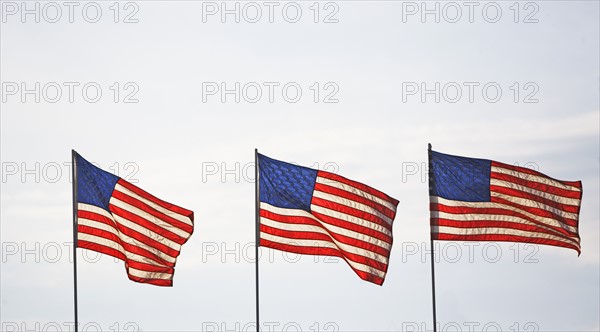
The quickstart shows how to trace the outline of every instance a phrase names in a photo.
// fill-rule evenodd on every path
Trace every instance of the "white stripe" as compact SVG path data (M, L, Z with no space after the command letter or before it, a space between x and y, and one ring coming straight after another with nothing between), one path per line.
M126 256L125 251L121 244L113 241L109 239L86 233L78 232L78 240L85 241L101 245L115 250L120 252L121 253Z
M166 222L165 221L146 212L115 197L111 197L110 202L113 205L123 209L136 215L148 221L149 222L158 226L185 239L189 238L191 234Z
M122 225L131 229L135 229L132 227L130 227L126 224L131 224L136 226L140 229L139 233L145 234L149 232L154 233L134 223L129 222L122 218L108 213L108 212L101 208L91 205L79 203L79 210L83 210L99 214L104 216ZM152 247L137 240L133 238L119 232L118 235L120 239L124 242L147 250L161 258L171 263L175 263L176 258L169 255L156 248ZM152 237L152 235L148 235L151 239L156 239L156 237ZM120 220L118 221L114 218L116 217ZM120 221L125 221L124 223ZM178 245L180 249L180 247L182 246ZM179 251L179 249L175 250Z
M540 209L550 212L554 214L558 217L562 217L563 218L576 220L579 216L575 213L571 213L539 202L526 199L509 195L497 193L495 192L491 192L491 196L501 198L510 202L524 206Z
M487 221L510 222L541 228L554 233L559 236L574 238L575 237L561 233L555 229L542 225L537 224L525 219L513 216L490 214L455 214L437 211L430 211L431 218L437 218L455 221L462 221L466 222L473 221ZM562 229L576 233L577 232L577 228L566 226Z
M115 190L119 191L135 198L145 203L153 208L158 211L168 216L178 220L193 227L193 223L189 217L180 214L169 210L135 193L123 186L117 183L115 187Z
M315 190L313 193L313 197L317 197L355 209L363 211L383 220L389 225L392 225L392 220L382 213L371 207L361 203L342 197L328 193Z
M533 232L502 228L458 228L446 226L432 226L432 233L459 235L504 235L519 236L533 238L545 239L557 241L570 244L580 248L579 243L566 238L558 237L544 233Z
M309 225L281 223L267 218L261 217L261 223L264 225L283 230L291 231L296 232L316 232L327 235L330 239L330 242L337 246L337 250L342 250L342 251L366 257L380 262L384 264L388 264L388 261L386 257L371 251L351 245L339 242L333 238L325 231L321 228Z
M552 186L563 189L568 190L579 192L582 191L578 188L570 185L567 185L547 177L544 177L526 173L516 171L509 169L503 168L500 166L491 166L491 172L493 172L510 175L525 180L539 183Z
M341 182L322 177L317 176L316 182L350 192L363 197L387 207L388 208L393 211L396 211L396 206L392 203L386 200L368 193L359 189Z
M387 250L391 250L391 244L388 242L380 240L363 233L359 233L351 230L333 225L320 220L311 214L303 210L280 208L261 202L261 209L281 215L290 216L299 216L309 218L318 222L322 226L320 227L309 225L302 225L305 227L310 227L311 229L306 231L318 232L329 236L329 233L323 229L327 229L330 233L334 233L348 237L375 245ZM272 226L281 229L288 229L278 226ZM282 223L273 220L273 222ZM287 225L284 222L283 225Z
M333 210L319 206L315 205L311 205L311 210L318 213L341 220L345 221L361 226L374 230L392 237L392 231L385 227L367 220L346 214Z
M551 218L541 217L530 213L521 209L503 204L499 203L487 202L469 202L448 200L437 196L430 196L430 203L436 203L452 207L459 207L482 208L497 208L511 210L519 213L537 221L546 225L562 228L568 227L569 225L562 223L557 220Z
M128 259L156 266L166 266L162 263L160 263L150 258L133 253L124 249L121 244L112 240L83 232L78 232L78 239L80 239L104 245L119 251L125 255ZM116 235L118 237L124 242L129 244L134 241L126 235L118 232L115 228L100 222L83 218L78 218L78 222L79 224L109 232ZM102 241L96 240L94 239L102 239ZM170 262L174 262L171 257ZM146 249L144 246L142 249Z
M105 217L114 222L114 219L111 213L101 208L96 206L83 203L78 203L78 210L86 211L101 215Z
M137 269L130 267L128 267L128 273L133 276L141 278L151 279L155 279L170 280L172 279L173 274L157 272L153 272L145 271Z
M279 243L292 246L301 247L307 247L305 246L314 247L319 247L330 248L338 250L333 244L327 241L306 240L296 239L290 239L269 234L261 232L259 237L262 239L268 240L272 242ZM358 270L375 275L381 278L385 278L385 272L379 270L375 268L359 263L350 260L345 257L342 257L350 266L357 270Z
M121 234L112 226L98 221L80 217L78 219L78 225L81 225L97 229L111 233L118 237L120 237Z
M541 191L525 186L521 185L511 182L492 178L490 181L490 185L494 185L516 190L532 194L541 198L542 199L550 200L558 203L568 205L579 206L581 199L569 198L546 192Z

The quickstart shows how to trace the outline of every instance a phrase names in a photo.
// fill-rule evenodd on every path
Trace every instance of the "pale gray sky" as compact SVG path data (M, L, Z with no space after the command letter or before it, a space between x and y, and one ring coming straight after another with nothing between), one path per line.
M341 331L423 331L432 329L427 180L424 176L428 141L440 152L490 159L531 167L560 180L583 180L584 193L580 218L581 256L569 249L509 243L438 243L440 261L436 266L439 331L516 331L600 330L599 141L599 2L591 1L426 2L369 1L225 2L166 1L112 2L26 2L1 1L1 232L1 321L3 330L68 330L73 318L72 262L69 257L72 238L71 186L69 176L70 149L161 198L195 211L195 231L178 258L173 288L162 288L128 281L122 262L90 252L78 251L79 320L89 330L254 330L254 211L253 148L273 158L332 171L374 187L400 200L394 227L394 244L387 278L382 288L360 280L345 262L329 258L293 255L261 248L261 326L264 330ZM240 96L222 91L237 89ZM223 8L233 12L222 17Z

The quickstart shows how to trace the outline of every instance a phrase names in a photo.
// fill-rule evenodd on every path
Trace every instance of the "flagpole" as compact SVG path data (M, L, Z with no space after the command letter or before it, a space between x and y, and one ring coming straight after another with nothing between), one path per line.
M430 226L430 235L431 257L431 269L432 291L432 295L433 317L433 332L437 332L436 304L435 279L435 257L434 242L433 237L431 231L431 224ZM428 165L429 171L428 169L429 181L429 192L430 195L434 185L433 180L433 170L431 161L431 157L432 145L428 142Z
M259 180L259 173L258 152L255 147L255 270L256 292L256 331L259 332L260 331L259 308L259 254L260 232L260 219Z
M77 153L72 149L72 186L73 208L73 258L74 262L73 266L74 296L74 328L75 332L79 331L78 330L78 307L77 284L77 257L76 253L77 243L77 227L78 221L77 210L77 182L76 161L76 157Z

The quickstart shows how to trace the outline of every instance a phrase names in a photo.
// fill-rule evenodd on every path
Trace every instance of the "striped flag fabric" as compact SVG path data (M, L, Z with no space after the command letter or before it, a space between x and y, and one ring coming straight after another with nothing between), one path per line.
M335 256L344 259L361 279L377 284L382 285L386 276L393 239L392 228L398 203L396 199L368 186L332 173L295 165L277 160L258 154L259 180L259 228L260 246L300 254Z
M507 241L549 245L574 249L580 254L581 250L578 224L582 193L582 183L578 181L559 181L534 170L489 160L462 157L445 154L430 150L430 218L432 239L437 240L464 241Z
M77 198L77 247L91 250L115 257L124 261L127 274L131 281L162 286L172 286L175 265L182 246L189 238L193 231L193 212L161 200L121 178L96 167L78 154L75 153Z

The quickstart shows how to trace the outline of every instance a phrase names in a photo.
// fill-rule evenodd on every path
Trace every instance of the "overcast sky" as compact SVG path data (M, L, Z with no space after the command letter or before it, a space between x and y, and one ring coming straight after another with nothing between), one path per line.
M438 242L436 272L439 331L562 331L600 330L599 222L600 124L599 111L599 3L595 1L476 2L420 2L373 1L293 2L226 2L165 1L111 2L18 2L2 1L1 48L1 260L1 321L3 330L70 330L73 319L72 210L70 172L70 150L159 197L195 211L195 231L179 255L172 289L129 282L122 262L78 248L79 320L85 329L154 331L165 330L254 330L254 147L267 156L340 174L379 189L400 201L394 225L394 243L386 282L381 287L361 280L346 263L334 258L301 256L260 248L261 329L314 331L431 331L432 313L427 173L427 142L440 152L489 159L533 168L560 180L582 180L584 191L580 217L581 255L570 249L510 243Z

